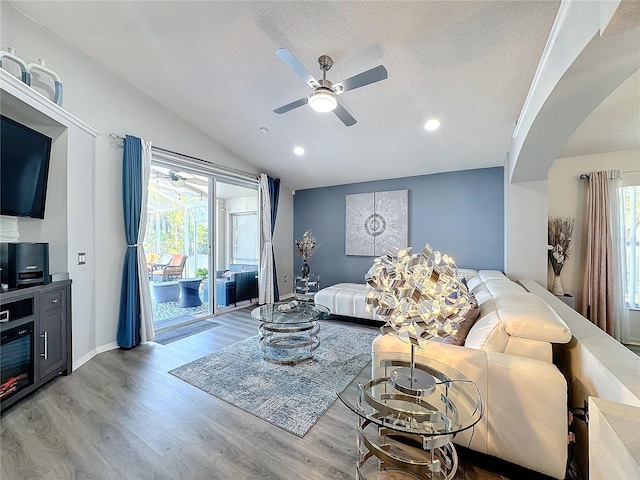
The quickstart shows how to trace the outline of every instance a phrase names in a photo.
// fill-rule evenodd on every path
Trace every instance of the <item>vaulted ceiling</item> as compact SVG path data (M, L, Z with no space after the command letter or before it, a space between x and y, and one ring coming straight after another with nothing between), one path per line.
M555 18L559 1L527 1L303 2L14 2L14 6L203 132L264 171L281 178L287 187L298 189L464 169L503 165L510 139ZM335 61L327 77L335 83L381 64L389 71L386 80L341 94L339 101L358 122L347 128L335 115L316 113L306 105L278 116L273 109L311 94L311 88L273 53L280 48L287 48L317 79L322 77L316 61L324 53ZM638 147L640 100L638 75L634 75L612 99L614 107L603 106L603 115L624 112L624 120L586 119L583 132L576 132L563 151L564 156ZM440 130L427 132L423 123L432 117L441 120ZM294 147L302 146L306 152L299 157L292 152Z

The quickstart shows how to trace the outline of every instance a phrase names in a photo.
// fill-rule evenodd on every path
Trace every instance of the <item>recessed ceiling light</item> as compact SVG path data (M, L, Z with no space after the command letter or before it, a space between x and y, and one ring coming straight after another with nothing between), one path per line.
M298 146L293 149L293 150L296 155L301 156L305 153L305 149L302 147Z
M436 119L429 119L425 124L425 129L429 131L433 131L437 130L440 126L440 121Z

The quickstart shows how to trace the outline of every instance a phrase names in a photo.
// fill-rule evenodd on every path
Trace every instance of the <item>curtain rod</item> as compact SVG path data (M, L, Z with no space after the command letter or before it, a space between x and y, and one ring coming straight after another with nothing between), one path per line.
M580 180L588 180L589 178L589 174L581 174L579 177ZM621 171L621 173L631 173L640 172L640 170L630 170L626 171Z
M260 176L254 174L215 163L196 157L188 155L178 152L155 146L152 144L152 149L157 151L175 155L197 161L206 163L223 171L242 176L250 176L258 178ZM108 135L112 139L110 145L114 148L122 148L125 138L113 132Z

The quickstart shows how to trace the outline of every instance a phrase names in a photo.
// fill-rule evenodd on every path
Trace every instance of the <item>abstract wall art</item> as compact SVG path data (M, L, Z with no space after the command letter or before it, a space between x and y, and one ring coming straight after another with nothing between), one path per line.
M391 191L346 195L346 226L345 255L374 256L380 256L386 254L390 247L405 248L408 243L408 190Z

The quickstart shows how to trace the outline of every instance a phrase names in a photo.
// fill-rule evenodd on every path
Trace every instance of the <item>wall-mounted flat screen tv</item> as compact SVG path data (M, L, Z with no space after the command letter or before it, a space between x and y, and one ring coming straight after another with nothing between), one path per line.
M0 116L0 214L23 217L44 218L45 205L52 139L24 125L4 116Z

